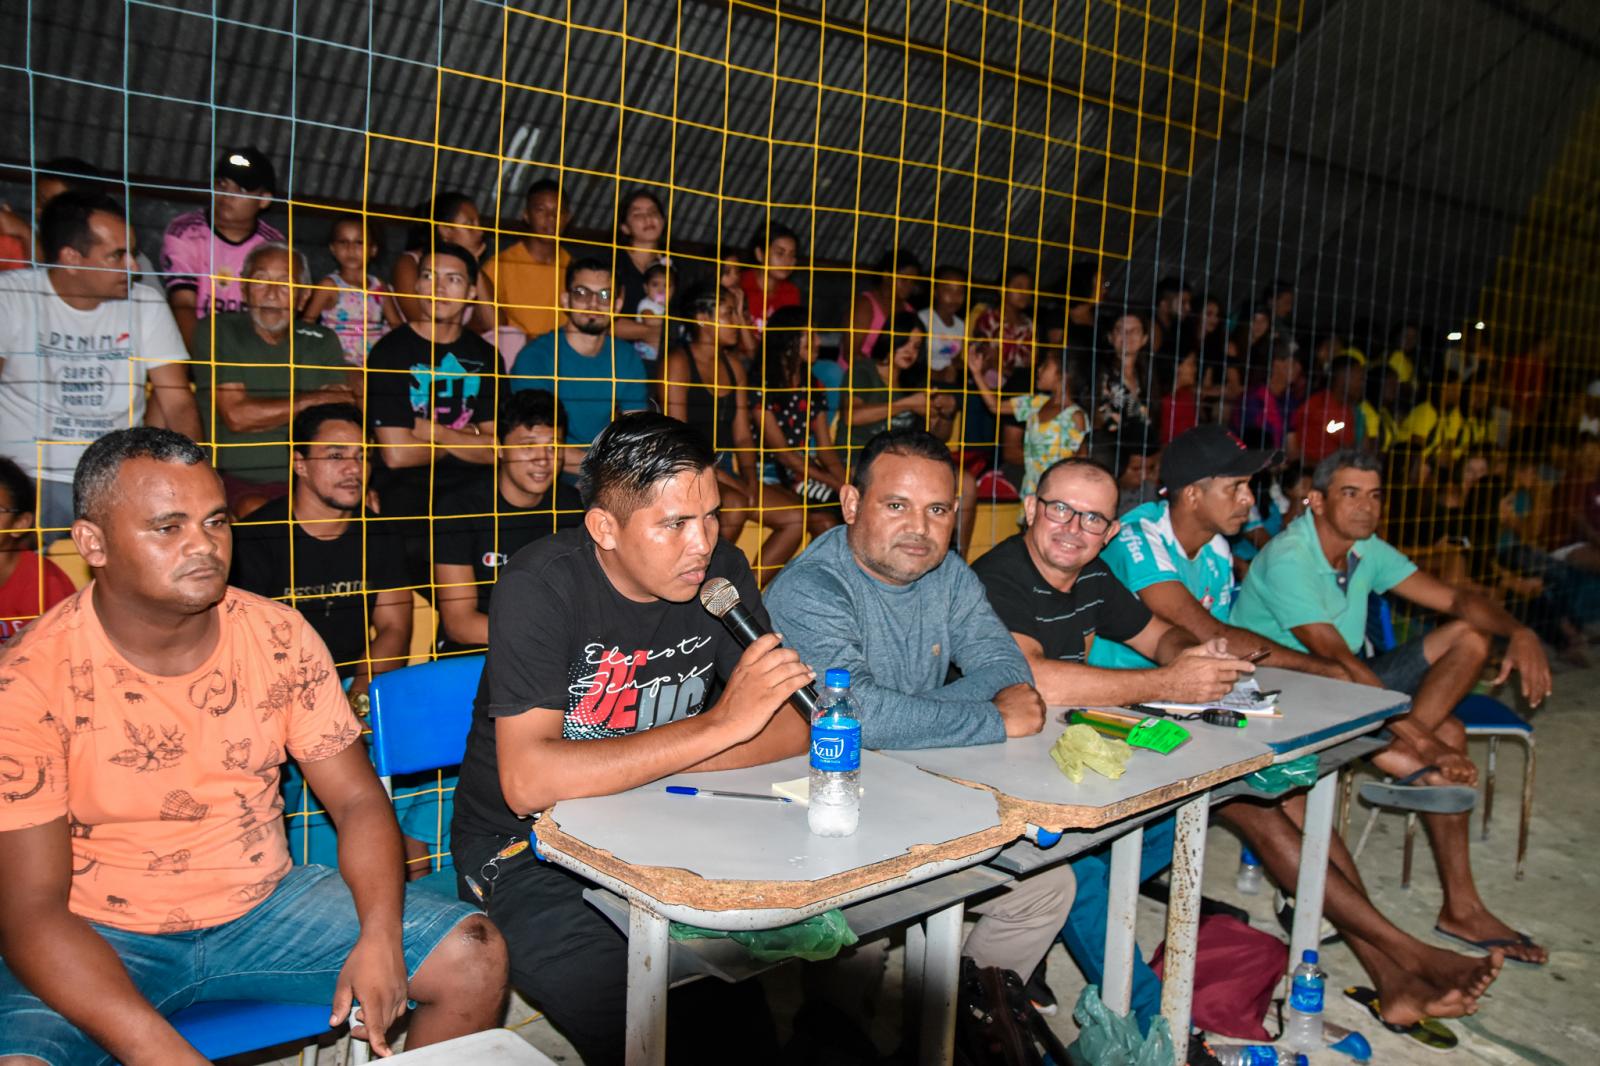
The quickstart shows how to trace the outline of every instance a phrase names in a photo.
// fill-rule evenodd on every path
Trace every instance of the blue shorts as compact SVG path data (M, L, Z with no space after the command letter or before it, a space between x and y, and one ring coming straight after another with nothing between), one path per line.
M1423 637L1419 637L1389 651L1367 658L1366 663L1380 679L1385 689L1415 695L1430 668L1425 654Z
M336 869L322 866L295 866L271 894L243 917L216 927L171 934L135 933L92 923L92 928L114 948L139 991L165 1016L201 1001L242 999L331 1005L338 975L357 939L359 926L351 894ZM53 1066L111 1063L115 1060L90 1038L28 991L0 960L0 1055L33 1056ZM403 951L409 980L453 927L477 910L469 905L414 885L407 887L403 916Z

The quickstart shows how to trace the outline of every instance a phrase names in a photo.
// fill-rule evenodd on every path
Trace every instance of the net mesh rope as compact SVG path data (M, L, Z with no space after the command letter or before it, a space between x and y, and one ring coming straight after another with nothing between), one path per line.
M1511 538L1549 547L1560 504L1597 471L1577 436L1600 320L1593 191L1600 166L1600 111L1591 78L1573 83L1584 104L1574 123L1520 125L1512 139L1469 145L1448 169L1389 151L1383 139L1498 59L1490 34L1401 57L1390 41L1440 15L1356 2L990 2L573 4L441 0L424 14L378 2L321 12L296 2L268 15L220 1L180 6L134 0L100 14L79 58L59 54L73 11L25 4L0 67L26 111L25 142L7 146L15 207L36 200L52 157L101 150L114 188L153 254L165 217L214 202L205 174L223 147L258 142L279 167L278 195L266 216L313 268L293 297L340 292L329 280L331 220L355 213L377 251L367 270L385 281L411 276L446 234L504 253L525 236L521 210L535 181L557 180L570 225L556 240L560 256L597 255L620 270L668 254L681 292L709 286L709 312L674 304L659 321L618 315L616 323L664 326L643 376L601 375L617 397L640 385L657 408L710 410L730 506L726 526L764 578L778 568L764 543L804 544L834 507L793 490L819 480L816 437L792 447L770 431L765 355L786 339L739 321L719 328L715 281L734 250L758 294L799 288L805 351L842 369L832 386L801 375L809 411L831 400L827 432L858 445L887 415L851 432L852 411L907 396L900 420L926 426L961 456L962 548L970 559L1016 530L1020 505L1004 483L1024 475L1038 412L1080 407L1096 456L1116 466L1156 449L1185 420L1236 416L1254 387L1276 388L1274 354L1298 333L1300 371L1315 389L1337 357L1364 363L1369 387L1344 408L1386 457L1387 536L1448 577L1545 611L1548 581L1497 550ZM925 307L943 279L959 278L960 349L949 369L873 364L874 342L895 334L896 284ZM1149 350L1160 337L1156 279L1171 273L1193 286L1195 359L1186 366L1130 352L1125 370L1114 334L1132 314ZM411 646L370 671L438 656L438 599L458 589L432 569L420 588L386 558L367 557L366 592L411 596ZM467 326L500 346L499 388L538 385L563 400L574 381L519 379L510 369L527 338L508 326L520 311L557 321L564 309L549 298L521 302L498 283L492 300L472 301ZM1549 161L1533 197L1500 232L1484 224L1472 171L1504 153ZM1401 66L1367 123L1334 121L1329 101L1360 101L1372 69ZM1299 227L1330 240L1286 316L1268 303L1314 249L1286 237ZM625 227L638 189L662 206L660 239L641 243ZM1120 384L1136 384L1148 409L1113 436L1105 411ZM302 392L328 380L291 337L291 388ZM432 205L451 190L473 199L478 222L436 217ZM430 479L422 519L429 556L446 486ZM1066 352L1072 387L1043 393L1038 370ZM778 226L795 237L792 274L767 268ZM488 436L449 447L498 472L499 454ZM1463 247L1490 265L1475 281L1450 272ZM1439 537L1433 499L1449 495L1460 521ZM224 416L209 388L196 393L206 427ZM213 371L250 362L211 345ZM61 540L44 557L86 571ZM1262 485L1258 495L1287 502L1297 485ZM1414 341L1391 327L1408 321L1428 328ZM51 102L67 92L83 103L70 115ZM390 372L357 368L357 390ZM1369 234L1357 243L1334 240L1342 225ZM377 513L353 518L364 526L401 520ZM718 414L738 406L731 438ZM1335 164L1366 152L1372 168ZM1314 61L1295 53L1315 33ZM1292 150L1268 134L1290 127ZM414 792L449 790L442 776ZM1082 326L1071 310L1098 304Z

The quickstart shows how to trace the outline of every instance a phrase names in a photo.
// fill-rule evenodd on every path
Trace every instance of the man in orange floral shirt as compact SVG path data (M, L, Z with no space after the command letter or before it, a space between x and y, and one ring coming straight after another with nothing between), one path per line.
M505 991L504 943L488 920L466 905L403 886L400 834L324 645L296 610L226 585L232 543L222 485L199 447L172 431L140 428L109 433L87 448L75 472L73 539L96 579L27 628L0 659L0 926L0 1063L203 1063L164 1017L203 999L251 999L331 1003L330 1025L341 1023L357 1001L373 1048L387 1054L389 1030L412 1000L411 1047L497 1025ZM286 756L295 758L340 831L339 869L291 865L286 845L278 777Z

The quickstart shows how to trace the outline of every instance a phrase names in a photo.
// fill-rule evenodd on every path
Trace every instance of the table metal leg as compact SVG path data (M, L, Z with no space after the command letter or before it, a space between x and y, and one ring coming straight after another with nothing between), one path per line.
M1170 880L1163 978L1162 1013L1167 1020L1179 1065L1186 1061L1190 1021L1201 902L1206 831L1209 813L1209 793L1203 793L1183 804L1177 811L1173 858Z
M904 960L904 972L902 992L902 1030L905 1048L915 1048L920 1037L925 974L925 950L926 938L922 924L914 922L905 928Z
M925 939L923 950L922 1022L919 1044L919 1061L930 1066L943 1066L953 1061L955 1017L959 985L960 951L964 905L960 900L924 919Z
M1125 1016L1130 1009L1137 906L1141 867L1143 828L1135 828L1114 840L1111 845L1108 878L1107 924L1103 963L1102 1001L1113 1012Z
M1295 914L1290 943L1289 964L1291 974L1305 950L1315 950L1319 947L1326 874L1336 797L1336 773L1321 776L1307 797L1298 881L1296 889Z
M667 999L669 984L669 921L634 902L630 907L626 1012L626 1066L661 1066L665 1060L666 1043Z

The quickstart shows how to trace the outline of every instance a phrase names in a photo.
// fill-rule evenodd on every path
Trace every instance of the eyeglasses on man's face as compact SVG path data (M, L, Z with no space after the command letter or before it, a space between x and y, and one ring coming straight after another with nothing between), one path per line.
M574 304L580 304L589 305L593 304L610 305L612 298L612 290L607 288L592 289L586 286L576 285L569 289L569 301Z
M1040 497L1037 502L1040 512L1053 523L1064 526L1070 524L1075 517L1078 521L1080 528L1084 533L1095 535L1103 534L1110 526L1112 519L1095 511L1079 510L1063 501L1047 499Z

